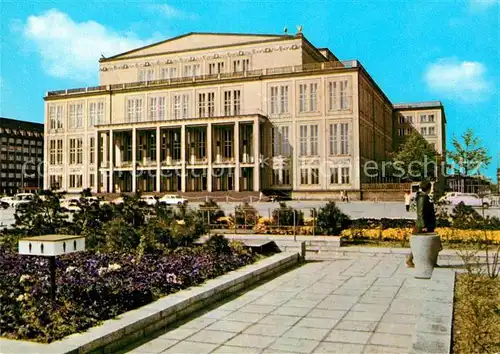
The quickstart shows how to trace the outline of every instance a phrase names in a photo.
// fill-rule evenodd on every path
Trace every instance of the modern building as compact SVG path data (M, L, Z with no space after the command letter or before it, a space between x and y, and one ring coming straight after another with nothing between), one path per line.
M398 110L357 60L340 61L328 48L316 48L300 33L293 35L267 35L219 33L191 33L100 60L100 86L47 92L46 98L46 168L44 182L45 187L56 185L69 192L76 192L86 187L101 193L141 191L154 192L195 192L284 190L297 196L332 196L348 190L352 199L358 198L367 179L363 167L366 161L384 161L395 148ZM431 108L436 120L444 120L443 106ZM444 130L436 135L436 146L444 150Z
M5 118L0 117L0 194L11 194L19 192L39 189L43 187L42 173L43 171L43 156L44 128L43 124L29 122Z

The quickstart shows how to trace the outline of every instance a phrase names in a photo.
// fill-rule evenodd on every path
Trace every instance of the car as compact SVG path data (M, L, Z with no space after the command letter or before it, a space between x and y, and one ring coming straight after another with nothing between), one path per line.
M6 202L0 199L0 208L5 209L7 209L9 207L9 203Z
M153 206L157 204L158 203L158 199L153 195L143 195L139 198L143 201L148 205Z
M160 203L168 205L183 205L187 203L188 201L187 199L182 197L178 195L163 195L159 200Z
M68 199L63 199L61 202L61 207L65 208L66 209L70 212L76 212L81 210L79 206L79 199L77 198L66 198Z
M7 201L10 207L12 207L16 208L21 205L25 204L29 204L30 202L34 200L34 194L30 193L19 193L15 195L14 195L10 201Z
M7 205L8 208L10 205L11 200L12 202L13 197L9 196L5 196L1 198L0 199L0 203L4 203L1 205Z
M484 198L479 197L479 195L475 193L450 192L448 192L443 196L441 197L439 201L445 204L449 204L454 206L462 203L468 206L477 207L482 207L488 208L491 204L490 199L486 197Z

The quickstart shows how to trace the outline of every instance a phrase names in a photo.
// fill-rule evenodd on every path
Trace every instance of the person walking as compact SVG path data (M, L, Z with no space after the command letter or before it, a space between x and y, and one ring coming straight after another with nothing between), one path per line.
M404 196L405 206L406 212L408 212L410 211L411 199L411 193L408 191L407 191Z

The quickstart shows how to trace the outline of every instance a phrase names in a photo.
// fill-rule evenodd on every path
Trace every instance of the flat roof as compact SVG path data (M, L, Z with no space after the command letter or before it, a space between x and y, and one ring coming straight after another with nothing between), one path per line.
M394 108L397 109L405 109L424 108L429 108L434 107L439 108L443 107L441 101L425 101L423 102L403 103L397 103L393 104Z

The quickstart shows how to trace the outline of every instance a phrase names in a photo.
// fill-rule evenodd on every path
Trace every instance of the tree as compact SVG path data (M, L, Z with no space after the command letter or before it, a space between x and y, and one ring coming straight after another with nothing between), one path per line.
M350 218L339 209L336 205L334 201L331 201L324 206L320 208L317 214L317 228L320 233L327 235L340 235L341 231L348 228L350 223Z
M474 136L473 129L468 129L461 137L464 143L461 143L457 137L453 136L452 145L455 151L449 152L448 156L452 162L452 166L456 174L465 177L475 175L479 175L481 168L487 167L491 160L491 158L488 154L487 149L481 145L481 138Z
M393 156L393 174L395 177L399 177L405 180L416 181L421 181L436 176L437 164L437 153L421 135L414 131L406 140L399 150Z

